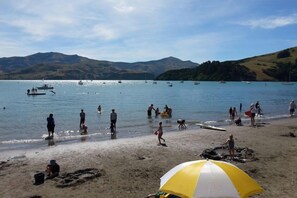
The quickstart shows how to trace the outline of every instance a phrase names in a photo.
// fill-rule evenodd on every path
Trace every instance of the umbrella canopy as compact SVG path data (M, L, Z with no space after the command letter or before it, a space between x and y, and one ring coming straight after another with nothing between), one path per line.
M212 198L216 197L241 198L245 198L254 194L260 193L264 191L257 183L255 180L254 180L243 171L237 167L229 163L221 161L207 160L197 160L183 163L173 168L164 175L161 179L160 191L166 192L172 194L179 196L183 198L200 198L205 197Z

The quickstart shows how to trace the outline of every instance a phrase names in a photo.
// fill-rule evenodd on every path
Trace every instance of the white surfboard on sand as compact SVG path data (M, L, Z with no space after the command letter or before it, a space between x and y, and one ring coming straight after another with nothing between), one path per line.
M196 125L201 127L201 128L213 130L223 131L227 131L226 130L225 128L216 127L214 126L201 123L196 123Z

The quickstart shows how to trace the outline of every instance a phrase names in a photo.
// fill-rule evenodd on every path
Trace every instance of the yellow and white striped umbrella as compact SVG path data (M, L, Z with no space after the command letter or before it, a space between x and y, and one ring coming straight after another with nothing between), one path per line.
M176 195L183 198L216 198L220 197L237 198L245 198L252 195L260 193L264 191L258 183L243 171L237 167L232 164L225 162L221 161L207 160L199 160L182 163L173 168L164 175L161 178L160 192L161 191Z

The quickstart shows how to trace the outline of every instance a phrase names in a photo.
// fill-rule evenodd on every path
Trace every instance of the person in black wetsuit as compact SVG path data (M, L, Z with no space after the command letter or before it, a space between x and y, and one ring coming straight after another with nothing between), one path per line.
M48 135L49 137L53 137L55 125L55 121L54 120L52 112L47 119L47 123Z

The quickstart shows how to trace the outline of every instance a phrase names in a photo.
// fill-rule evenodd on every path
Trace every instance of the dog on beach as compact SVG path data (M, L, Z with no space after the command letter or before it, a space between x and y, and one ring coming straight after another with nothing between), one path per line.
M186 129L187 128L185 122L185 120L183 119L178 119L177 122L179 125L178 126L179 130Z

